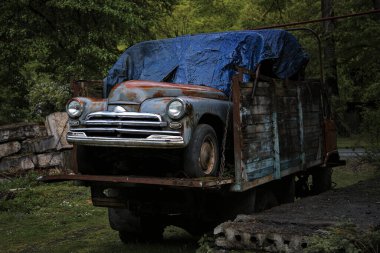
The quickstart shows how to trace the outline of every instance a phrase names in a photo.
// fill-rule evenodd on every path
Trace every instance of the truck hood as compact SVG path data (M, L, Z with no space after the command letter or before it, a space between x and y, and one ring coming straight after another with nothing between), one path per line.
M164 97L171 97L186 96L208 98L213 99L228 100L227 96L222 92L214 88L209 87L205 86L191 85L177 84L161 82L145 81L136 80L132 80L121 83L115 86L111 91L108 98L108 104L116 104L125 102L136 103L140 104L147 99L153 98Z

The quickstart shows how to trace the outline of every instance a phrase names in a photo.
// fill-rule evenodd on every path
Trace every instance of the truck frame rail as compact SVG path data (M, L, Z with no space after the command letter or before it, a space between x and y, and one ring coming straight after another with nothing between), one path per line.
M222 186L231 184L234 182L233 178L219 178L215 177L199 178L171 178L153 177L131 176L119 176L97 175L66 174L61 174L59 175L54 175L42 176L37 180L44 182L74 181L91 182L111 183L130 184L137 184L152 185L169 186L191 188L217 188Z

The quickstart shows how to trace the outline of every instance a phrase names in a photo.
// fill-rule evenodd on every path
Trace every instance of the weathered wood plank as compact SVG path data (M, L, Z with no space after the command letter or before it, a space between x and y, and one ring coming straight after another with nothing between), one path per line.
M313 126L306 126L304 127L304 131L309 133L312 132L316 133L317 132L321 132L322 129L321 126L317 126L313 125L315 126L311 125Z
M246 163L250 163L256 161L260 159L266 159L273 158L273 153L271 150L270 152L266 152L254 153L255 154L249 153L243 153L243 161Z
M303 104L303 110L306 112L321 112L322 109L320 104Z
M266 123L264 124L258 124L245 126L244 129L241 129L245 132L250 133L258 133L270 131L272 128L272 123Z
M248 140L257 141L261 139L271 138L272 140L273 136L273 132L271 131L267 131L269 132L255 133L249 133L247 132L243 133L243 140Z
M317 156L317 152L313 152L315 153L306 154L305 159L308 163L309 162L319 160L322 158Z
M242 106L256 106L269 105L271 104L271 100L269 97L263 96L254 96L253 98L249 95L250 96L245 96L247 97L242 96L241 101Z
M245 107L242 107L240 111L241 117L245 117L243 115L249 114L258 115L266 115L271 113L271 109L270 106L266 105L262 105L264 106Z
M309 142L314 140L316 139L320 139L322 138L322 134L321 132L317 132L315 133L311 133L306 136L305 137L305 142Z
M268 98L271 94L269 89L264 87L257 87L255 91L255 95L258 96L268 96ZM252 89L250 89L250 94L248 90L244 92L244 95L252 94Z
M242 124L245 125L251 125L267 123L271 123L272 121L271 116L267 114L262 115L254 114L246 114L246 113L241 115L242 117Z
M268 158L263 160L251 162L246 164L246 169L247 173L248 173L259 170L263 168L273 167L274 165L274 159L272 158Z
M279 134L282 136L287 135L298 136L299 133L298 128L292 128L294 129L290 128L288 129L284 128L280 128L279 130Z
M273 143L270 139L270 141L259 141L243 144L244 151L247 153L252 153L252 154L256 153L265 152L273 152Z
M278 124L279 128L291 129L294 128L298 129L299 127L298 121L296 120L286 120L282 119L284 120L278 120Z
M279 97L295 97L297 96L297 92L296 87L287 87L276 85L276 95Z
M290 168L299 167L301 170L301 161L299 157L295 157L293 158L288 158L290 159L283 158L283 160L281 162L281 171L286 170Z
M268 166L270 167L265 167L258 170L252 171L247 173L247 176L249 181L253 181L253 180L267 176L273 174L274 168L273 166Z
M248 83L243 83L240 85L241 89L246 89L244 88L252 89L254 84L252 83L254 82L246 82ZM270 87L270 83L268 82L264 82L260 81L257 83L257 87L263 88L267 88Z

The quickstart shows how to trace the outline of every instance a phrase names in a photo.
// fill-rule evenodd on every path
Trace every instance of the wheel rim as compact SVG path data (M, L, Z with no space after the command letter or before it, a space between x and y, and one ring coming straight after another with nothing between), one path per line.
M202 144L200 152L200 162L201 168L204 174L207 175L211 174L214 169L216 158L215 145L211 138L208 136L206 136Z

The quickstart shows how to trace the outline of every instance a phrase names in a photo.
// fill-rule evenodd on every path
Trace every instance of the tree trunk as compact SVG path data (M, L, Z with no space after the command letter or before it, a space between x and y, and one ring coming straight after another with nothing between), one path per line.
M339 96L337 77L337 61L335 51L335 44L334 33L335 25L333 21L329 20L330 21L324 21L323 24L324 59L325 81L329 91L331 95ZM323 18L328 17L334 16L333 5L333 0L321 0L321 9Z
M380 0L372 0L374 8L374 9L378 10L376 9L380 9Z

